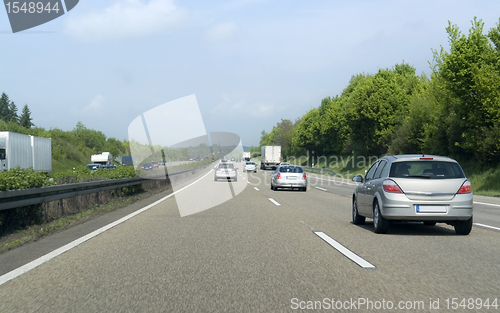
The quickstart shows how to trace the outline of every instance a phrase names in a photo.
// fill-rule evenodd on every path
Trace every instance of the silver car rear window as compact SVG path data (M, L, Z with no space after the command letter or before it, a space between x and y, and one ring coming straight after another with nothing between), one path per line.
M218 167L224 169L230 169L234 168L233 164L227 163L220 163Z
M288 173L303 173L303 171L301 167L294 167L284 166L280 166L279 168L279 172L283 173L287 172Z
M396 178L413 178L436 179L442 179L465 178L465 175L459 165L455 162L435 161L403 161L401 162L395 162L392 164L389 176Z

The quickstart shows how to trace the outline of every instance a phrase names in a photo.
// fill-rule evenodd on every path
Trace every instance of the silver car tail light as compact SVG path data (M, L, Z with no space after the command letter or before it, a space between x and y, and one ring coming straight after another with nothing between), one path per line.
M471 185L470 181L466 180L462 185L458 191L457 194L463 194L470 193L472 192Z
M403 193L401 189L397 184L397 183L392 180L385 180L383 183L383 187L386 192L397 193Z

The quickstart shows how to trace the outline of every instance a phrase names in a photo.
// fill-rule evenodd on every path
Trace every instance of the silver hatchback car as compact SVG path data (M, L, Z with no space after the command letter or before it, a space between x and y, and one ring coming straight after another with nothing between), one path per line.
M306 191L307 189L307 178L306 174L300 166L290 165L285 166L281 165L276 168L276 171L272 173L271 184L271 189L276 191L280 188L298 188L299 190Z
M363 224L366 217L373 218L375 233L387 233L391 221L420 221L427 225L432 226L439 222L453 225L456 233L462 235L468 235L472 229L473 219L473 196L470 183L457 161L447 157L424 155L399 155L384 157L376 161L367 172L364 178L360 175L353 177L352 181L360 183L354 191L352 203L352 220L354 224Z
M232 162L220 162L214 169L214 181L216 181L219 179L223 179L228 180L230 179L235 182L237 181L237 169Z

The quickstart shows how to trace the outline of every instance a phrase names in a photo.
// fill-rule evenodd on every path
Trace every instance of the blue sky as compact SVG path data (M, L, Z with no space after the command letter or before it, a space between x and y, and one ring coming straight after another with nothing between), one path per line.
M60 18L23 32L12 34L6 12L0 12L0 91L8 94L21 110L25 103L29 105L35 125L47 128L73 129L78 121L111 137L126 139L128 126L138 115L159 105L195 93L207 131L233 132L241 137L243 145L258 145L261 131L268 131L283 118L294 120L319 104L322 98L339 94L347 85L351 76L358 73L374 73L380 68L389 68L403 61L415 67L418 73L430 73L428 62L432 59L431 48L448 47L446 28L449 20L467 34L474 16L484 20L486 31L498 24L500 16L500 0L485 1L276 1L254 0L216 1L127 0L81 0L75 8Z

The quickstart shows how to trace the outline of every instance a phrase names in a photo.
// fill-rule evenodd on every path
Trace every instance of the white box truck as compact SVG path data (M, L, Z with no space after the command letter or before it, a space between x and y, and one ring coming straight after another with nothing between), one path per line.
M99 164L107 166L109 165L113 165L113 161L112 156L109 152L103 152L102 154L98 154L94 155L91 156L91 162L94 164Z
M262 169L266 169L270 167L274 169L281 163L281 146L262 146L261 149L261 164L260 168Z
M242 156L244 161L250 161L251 157L251 156L250 152L243 152L243 156Z
M51 139L22 134L11 132L0 132L0 170L5 171L15 168L18 166L22 169L32 168L38 172L42 171L47 172L51 172L52 168Z

